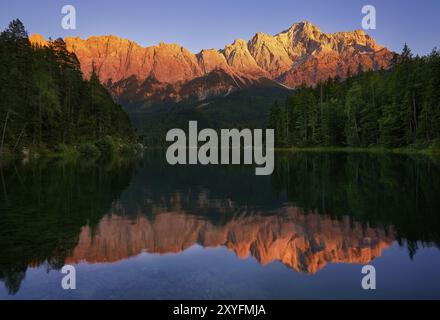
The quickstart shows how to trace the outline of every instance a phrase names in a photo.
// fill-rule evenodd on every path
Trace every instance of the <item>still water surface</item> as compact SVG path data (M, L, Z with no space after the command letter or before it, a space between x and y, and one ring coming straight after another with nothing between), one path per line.
M417 156L325 153L277 153L275 170L273 176L255 176L254 166L188 166L172 167L166 164L163 151L147 151L142 159L114 161L100 164L86 163L69 164L58 162L12 165L2 168L0 195L0 299L250 299L359 298L363 299L390 298L440 298L440 164L438 160ZM376 267L377 290L364 291L361 286L361 269L366 263ZM76 267L77 290L62 290L61 281L64 275L59 271L65 263Z

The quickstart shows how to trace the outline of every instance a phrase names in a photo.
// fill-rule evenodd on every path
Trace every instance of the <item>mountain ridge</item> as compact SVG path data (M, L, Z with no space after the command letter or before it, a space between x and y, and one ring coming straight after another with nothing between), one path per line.
M206 76L213 72L221 72L226 82L206 82L206 91L197 94L200 101L213 95L223 95L247 86L261 83L261 79L271 80L289 88L294 88L303 84L316 85L319 81L334 77L344 78L355 73L359 66L364 70L389 69L393 53L383 46L377 44L375 40L362 30L347 32L325 33L308 21L302 21L273 36L262 32L257 32L250 40L238 39L221 49L204 49L195 54L178 44L160 42L158 45L143 47L133 41L112 35L106 36L93 36L84 40L78 37L66 37L65 41L68 49L76 54L81 63L81 67L85 77L90 77L94 67L102 83L106 84L117 98L121 89L114 85L135 75L138 83L137 92L145 91L145 86L151 86L148 80L154 79L161 84L153 94L154 100L173 101L178 102L189 98L188 93L198 92L196 87L189 87L186 94L181 90L182 85L188 87L188 82L200 78L199 84L203 82ZM33 44L46 46L47 42L41 35L33 35L29 38ZM147 104L153 100L147 95L143 98ZM163 89L173 87L172 92Z

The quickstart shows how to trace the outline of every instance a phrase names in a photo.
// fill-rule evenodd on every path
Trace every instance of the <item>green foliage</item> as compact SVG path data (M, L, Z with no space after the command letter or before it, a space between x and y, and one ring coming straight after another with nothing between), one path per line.
M284 145L285 143L285 138L287 134L286 130L287 122L287 118L285 113L280 109L279 105L278 100L276 100L271 108L270 113L270 122L269 126L270 128L275 130L276 137L275 141L276 145Z
M99 151L102 156L112 156L116 151L116 147L112 137L107 135L107 136L104 137L98 140L95 144Z
M134 131L126 114L119 105L115 104L111 96L100 83L97 76L93 73L90 80L83 79L79 61L75 55L67 50L66 45L62 39L53 40L45 47L31 46L23 24L18 20L14 20L0 36L0 129L4 136L2 140L3 150L9 149L18 152L25 147L33 149L46 148L52 150L60 144L72 145L91 140L95 141L107 136L122 138L129 141L133 141L135 137Z
M85 158L89 158L93 159L98 158L102 155L101 154L100 150L95 144L87 142L81 144L78 149L80 153L81 156Z
M276 130L276 146L294 146L303 147L307 146L392 147L396 148L409 146L428 147L436 144L440 136L440 53L435 48L430 55L423 57L414 57L406 44L401 55L394 56L392 69L366 72L359 70L357 75L346 80L330 79L320 83L315 87L301 87L295 90L295 93L286 99L284 112L278 107L273 107L268 125Z
M143 149L141 144L122 144L119 150L120 154L124 155L128 155L139 154L141 153Z

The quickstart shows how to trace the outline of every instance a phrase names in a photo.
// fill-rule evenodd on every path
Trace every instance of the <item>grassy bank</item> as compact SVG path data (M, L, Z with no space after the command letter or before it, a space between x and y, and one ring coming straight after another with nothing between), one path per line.
M8 162L16 160L51 159L55 158L70 161L74 161L78 159L90 159L111 158L117 156L129 156L138 154L143 151L143 146L138 143L117 138L115 139L110 136L106 136L102 138L94 141L84 142L72 145L62 144L53 147L41 146L22 147L20 151L11 152L6 148L0 158L0 162Z

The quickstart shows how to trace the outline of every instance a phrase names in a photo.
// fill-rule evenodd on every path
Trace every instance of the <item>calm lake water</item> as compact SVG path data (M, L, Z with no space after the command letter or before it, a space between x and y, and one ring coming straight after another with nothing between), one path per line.
M0 200L0 299L265 299L346 298L351 299L440 298L440 161L424 157L396 155L296 153L280 152L276 154L276 166L273 176L255 176L254 166L168 166L164 158L165 150L147 151L142 159L117 161L102 164L82 163L74 165L55 161L4 167L1 171ZM61 267L68 264L76 267L77 290L63 291ZM376 267L376 290L363 290L361 269L366 263Z

